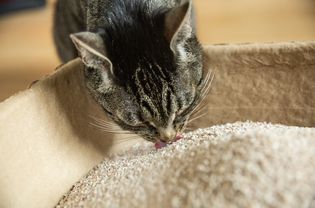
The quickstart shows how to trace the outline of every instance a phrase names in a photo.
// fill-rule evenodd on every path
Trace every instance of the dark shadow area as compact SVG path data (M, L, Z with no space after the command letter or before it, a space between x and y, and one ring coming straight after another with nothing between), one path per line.
M37 8L44 7L46 3L46 1L44 0L0 0L0 15L2 15L18 11L22 11L23 10Z

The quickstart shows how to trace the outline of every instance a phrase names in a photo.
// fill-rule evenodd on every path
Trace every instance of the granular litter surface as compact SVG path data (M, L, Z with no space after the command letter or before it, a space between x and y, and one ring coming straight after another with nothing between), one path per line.
M176 208L193 207L295 207L315 208L315 128L288 127L288 126L249 122L220 125L186 133L182 139L157 151L152 143L143 142L132 147L123 154L113 156L105 159L77 183L60 201L56 207L109 207L113 208L120 207L172 207Z

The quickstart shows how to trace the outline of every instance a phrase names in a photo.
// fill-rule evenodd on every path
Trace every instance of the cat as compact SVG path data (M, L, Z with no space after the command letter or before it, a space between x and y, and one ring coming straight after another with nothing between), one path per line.
M191 116L200 106L202 100L208 91L211 75L203 70L204 60L201 46L195 34L193 19L192 1L170 0L59 0L56 5L54 21L54 37L59 55L64 62L73 59L79 55L85 67L84 74L87 88L96 101L113 121L122 129L136 134L149 141L170 143L178 139L178 135L182 133Z

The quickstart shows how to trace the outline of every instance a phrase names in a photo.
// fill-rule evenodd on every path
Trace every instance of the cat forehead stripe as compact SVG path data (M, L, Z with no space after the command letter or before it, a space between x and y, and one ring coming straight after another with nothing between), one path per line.
M139 102L142 108L145 108L150 111L154 113L155 114L150 116L154 116L158 118L159 120L164 117L169 115L173 112L174 104L172 98L176 98L175 97L171 92L169 85L169 83L165 80L161 78L158 82L154 82L150 77L152 77L152 72L154 75L154 71L149 72L144 69L137 68L135 75L135 82L137 90L137 93L139 93L141 98L140 102ZM151 89L151 85L160 86L163 92L159 92L158 89ZM146 106L142 106L142 101L146 101ZM149 87L149 90L146 94L146 91ZM143 76L141 80L140 75ZM169 95L170 99L167 99Z

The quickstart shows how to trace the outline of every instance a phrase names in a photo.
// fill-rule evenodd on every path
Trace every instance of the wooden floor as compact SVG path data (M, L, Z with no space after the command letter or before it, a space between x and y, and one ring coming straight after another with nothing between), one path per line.
M221 0L194 0L197 13L198 33L202 44L225 43L285 41L296 40L315 40L315 4L313 0L240 0L235 1ZM52 71L59 63L56 56L51 36L52 18L52 11L54 0L50 0L46 8L17 13L12 15L0 17L0 101L21 90L27 88L29 83Z

